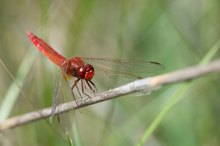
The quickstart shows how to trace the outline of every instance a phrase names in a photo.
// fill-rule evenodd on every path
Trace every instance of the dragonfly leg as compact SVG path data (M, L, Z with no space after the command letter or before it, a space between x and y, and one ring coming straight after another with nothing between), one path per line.
M73 86L71 88L71 92L74 99L76 102L76 100L73 90L76 85L76 87L78 91L77 83L78 83L80 79L78 78L79 79L75 80Z
M90 84L88 83L91 83L95 89L96 90L92 89L90 89L94 92L98 90L97 89L94 83L90 80L86 83L90 86ZM92 87L90 87L90 88L91 88Z
M82 96L77 85L76 84L76 88L79 94L81 99L82 99Z
M81 82L82 93L87 96L91 99L91 96L85 93L84 88L84 84L82 79Z
M93 94L95 92L96 88L95 84L91 81L87 81L86 79L87 86L88 84L89 89L93 91ZM95 89L95 90L92 88L91 83Z

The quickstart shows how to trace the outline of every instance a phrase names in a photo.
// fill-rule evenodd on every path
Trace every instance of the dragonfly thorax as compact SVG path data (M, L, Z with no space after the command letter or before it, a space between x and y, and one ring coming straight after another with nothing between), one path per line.
M93 78L94 74L94 69L92 65L88 64L84 65L83 67L79 67L78 72L78 77L86 80L91 80Z

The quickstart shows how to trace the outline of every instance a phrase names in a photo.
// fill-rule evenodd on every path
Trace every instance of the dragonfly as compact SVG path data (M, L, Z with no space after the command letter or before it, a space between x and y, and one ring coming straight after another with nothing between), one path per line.
M87 97L91 98L91 94L95 94L99 91L105 90L116 87L129 82L136 79L140 79L147 75L160 71L165 68L163 65L157 62L151 61L128 61L117 59L104 58L84 57L78 57L66 58L60 54L43 40L39 37L28 31L27 34L32 43L37 47L40 52L60 68L62 76L65 81L69 80L70 78L74 78L70 86L71 94L76 102L75 93L76 91L81 98Z

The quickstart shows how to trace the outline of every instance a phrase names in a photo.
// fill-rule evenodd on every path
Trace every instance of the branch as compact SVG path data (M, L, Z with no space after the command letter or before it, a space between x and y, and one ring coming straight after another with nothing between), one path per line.
M193 79L205 75L216 72L220 72L220 60L216 60L211 63L206 65L202 65L194 66L176 71L156 76L138 80L114 89L95 95L96 96L91 99L83 99L66 103L61 104L57 106L55 113L56 114L66 112L73 109L77 109L104 101L108 100L124 95L135 92L144 90L144 92L150 91L158 89L163 85L180 82ZM4 130L5 130L16 127L38 120L50 117L52 108L50 107L48 108L47 108L31 112L21 115L13 117L8 119L2 123L0 123L0 132Z

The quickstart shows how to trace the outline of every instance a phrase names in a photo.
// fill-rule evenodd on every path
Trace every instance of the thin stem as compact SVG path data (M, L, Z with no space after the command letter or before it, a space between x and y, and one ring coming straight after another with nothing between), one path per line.
M220 60L217 60L210 63L211 64L193 66L191 67L172 72L164 74L135 81L117 88L108 91L95 95L92 100L88 99L83 99L66 103L65 103L58 105L54 114L62 113L73 109L76 109L91 105L97 103L115 98L120 96L139 91L144 90L144 91L149 90L149 91L156 90L163 86L164 85L168 84L181 82L194 79L208 74L216 72L220 72ZM40 110L31 112L21 115L10 118L0 124L0 131L20 126L31 122L34 121L50 117L52 108L51 107Z

